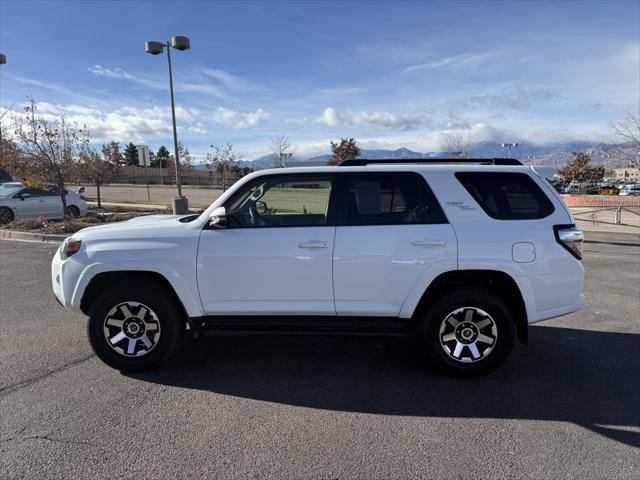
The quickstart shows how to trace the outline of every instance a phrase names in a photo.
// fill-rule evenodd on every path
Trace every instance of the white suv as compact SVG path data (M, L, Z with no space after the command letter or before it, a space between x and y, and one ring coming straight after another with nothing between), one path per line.
M581 256L582 232L576 229L572 215L550 184L533 169L508 158L435 164L425 161L349 161L338 167L307 167L259 171L243 178L200 215L140 217L126 222L84 229L65 240L52 261L53 293L66 308L89 315L88 332L92 348L107 365L123 370L141 370L155 366L175 351L184 335L274 332L417 334L434 363L448 373L467 376L484 374L501 364L511 351L516 337L526 345L528 324L578 311L584 304Z

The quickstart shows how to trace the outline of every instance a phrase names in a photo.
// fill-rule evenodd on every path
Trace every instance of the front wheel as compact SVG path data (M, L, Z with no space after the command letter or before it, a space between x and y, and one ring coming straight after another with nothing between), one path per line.
M514 322L510 313L500 298L491 292L483 289L461 289L449 293L436 302L427 312L422 319L422 334L427 352L437 367L446 373L457 376L475 377L491 372L505 361L513 347L515 339Z
M88 335L93 350L102 361L113 368L125 371L142 371L154 368L178 349L184 334L185 326L185 317L170 296L158 294L162 286L157 285L134 283L123 283L107 291L98 298L91 309L88 324Z

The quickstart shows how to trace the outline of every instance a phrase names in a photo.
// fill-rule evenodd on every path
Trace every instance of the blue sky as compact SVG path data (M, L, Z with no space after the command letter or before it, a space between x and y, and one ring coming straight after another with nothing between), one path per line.
M273 135L286 134L300 156L327 153L329 141L353 135L364 148L410 148L421 151L437 150L444 131L466 129L474 140L528 140L540 144L580 140L613 140L610 125L625 109L640 109L640 1L577 2L506 1L494 2L252 2L2 1L0 5L0 51L7 56L7 64L0 67L0 106L19 110L27 95L32 94L45 114L62 114L90 128L96 140L147 142L152 149L171 142L166 58L144 53L144 40L165 40L174 35L189 35L193 49L173 54L179 137L198 159L203 157L211 143L231 142L249 159L268 153L267 143Z

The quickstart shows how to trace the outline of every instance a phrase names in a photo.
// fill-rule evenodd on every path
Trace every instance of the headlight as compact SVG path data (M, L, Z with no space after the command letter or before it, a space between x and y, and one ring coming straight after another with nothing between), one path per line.
M82 244L82 240L78 239L66 238L62 244L60 250L60 256L63 260L68 258L79 251Z

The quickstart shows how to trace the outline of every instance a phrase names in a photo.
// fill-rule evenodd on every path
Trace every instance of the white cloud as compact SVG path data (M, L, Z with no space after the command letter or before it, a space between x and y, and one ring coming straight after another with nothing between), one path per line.
M499 52L489 51L485 52L469 52L440 58L425 62L412 65L405 68L402 72L408 72L426 69L445 69L454 71L458 71L464 69L474 69L499 55Z
M94 65L90 67L89 66L88 71L98 77L102 77L116 79L133 79L133 77L123 69L118 67L111 69L106 68L100 65Z
M332 107L326 107L320 117L316 119L318 123L331 127L347 126L354 127L368 127L385 130L405 131L429 124L430 122L426 116L414 116L403 114L396 114L388 112L378 112L360 111L356 112L348 111L343 114L339 113Z
M125 107L117 111L123 114L143 117L151 119L165 120L170 121L171 119L171 112L170 107L163 107L153 106L155 107L145 108ZM182 121L190 123L196 121L196 119L201 113L197 108L186 108L179 106L175 108L176 119Z
M259 108L253 112L249 112L243 113L222 107L218 107L215 111L211 119L216 123L232 128L239 129L251 127L255 126L263 122L270 117L270 114L263 109Z

